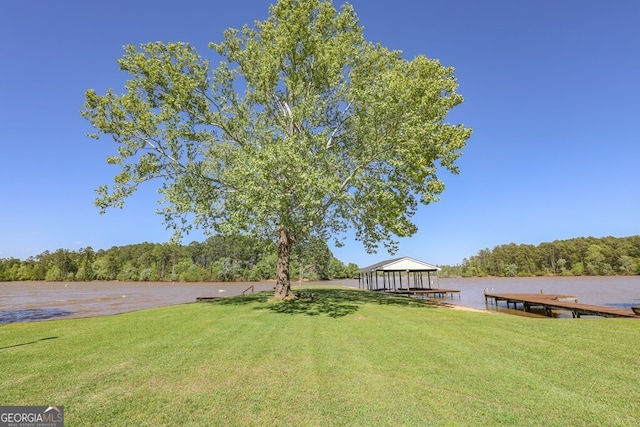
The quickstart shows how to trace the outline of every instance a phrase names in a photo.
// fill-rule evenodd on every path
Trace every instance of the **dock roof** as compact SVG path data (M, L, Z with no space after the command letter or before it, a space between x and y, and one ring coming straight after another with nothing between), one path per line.
M380 271L437 271L441 270L440 268L431 264L408 257L403 257L382 261L360 269L357 272L362 273Z

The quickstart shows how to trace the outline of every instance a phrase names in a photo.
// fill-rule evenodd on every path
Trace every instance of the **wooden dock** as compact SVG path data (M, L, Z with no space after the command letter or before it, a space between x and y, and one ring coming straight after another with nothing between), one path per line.
M574 318L579 318L583 315L588 316L615 317L622 318L640 318L630 309L626 309L603 306L583 304L578 303L577 297L568 295L548 294L498 294L485 292L485 301L488 305L490 301L497 306L500 301L506 302L508 308L518 309L519 304L525 312L530 312L533 307L539 307L543 309L546 316L551 317L554 310L570 311Z
M224 297L198 297L197 296L196 301L200 302L207 301L213 301L222 299Z
M430 298L434 297L443 298L447 297L452 298L456 294L460 299L460 290L441 289L429 288L412 288L408 289L404 288L400 288L392 291L386 291L392 293L411 296L415 297Z

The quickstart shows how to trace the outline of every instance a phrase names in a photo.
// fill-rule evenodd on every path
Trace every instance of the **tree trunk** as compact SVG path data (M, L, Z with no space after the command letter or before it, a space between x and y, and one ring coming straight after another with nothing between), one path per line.
M291 290L290 275L290 251L291 243L287 228L282 227L279 232L278 249L277 274L277 280L275 290L274 298L278 300L286 300L295 299L295 296Z

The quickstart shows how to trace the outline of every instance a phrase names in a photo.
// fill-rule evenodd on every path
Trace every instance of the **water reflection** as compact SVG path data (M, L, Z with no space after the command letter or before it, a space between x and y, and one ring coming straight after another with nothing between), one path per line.
M3 324L19 322L41 320L45 320L72 315L75 312L53 308L44 308L42 309L26 309L20 310L0 311L0 324Z

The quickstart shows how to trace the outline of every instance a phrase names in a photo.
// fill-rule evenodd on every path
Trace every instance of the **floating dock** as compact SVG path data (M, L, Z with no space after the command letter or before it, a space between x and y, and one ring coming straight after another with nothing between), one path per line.
M506 302L508 308L518 309L519 304L525 312L530 312L533 307L538 307L543 309L546 316L551 317L554 310L570 311L574 318L579 318L583 315L590 316L612 317L625 318L640 318L630 309L583 304L579 304L576 296L553 294L503 294L489 293L485 292L485 302L497 305L501 301Z
M460 299L460 290L441 289L431 288L412 288L408 289L404 288L400 288L395 290L385 292L413 296L413 297L430 298L434 297L443 298L447 297L452 298L457 294Z

